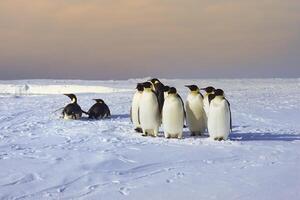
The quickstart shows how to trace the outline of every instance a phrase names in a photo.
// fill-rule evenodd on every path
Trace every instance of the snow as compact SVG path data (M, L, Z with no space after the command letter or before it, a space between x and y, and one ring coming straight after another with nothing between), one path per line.
M190 137L187 128L184 133L184 139L165 139L161 130L158 138L143 137L134 132L129 117L129 111L136 82L143 81L133 79L128 81L38 80L0 81L0 199L172 199L299 199L300 193L300 79L255 79L199 80L161 80L165 83L177 87L181 96L185 99L189 90L183 86L187 84L196 84L202 87L209 85L222 88L231 104L233 119L233 132L228 141L218 142L210 140L207 136L197 137ZM77 121L59 119L59 112L54 111L69 103L69 99L60 93L77 93L78 102L85 111L93 104L92 98L103 98L113 113L112 119L93 121L84 118Z

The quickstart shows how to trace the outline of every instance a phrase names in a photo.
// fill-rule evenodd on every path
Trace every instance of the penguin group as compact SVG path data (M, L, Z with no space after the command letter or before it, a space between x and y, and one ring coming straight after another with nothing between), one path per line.
M165 138L176 138L181 139L183 136L183 128L188 127L191 136L200 136L207 132L210 138L218 141L227 140L232 128L232 123L230 105L229 101L225 98L224 91L210 86L204 88L200 88L196 85L185 85L189 90L185 104L175 87L165 85L155 77L147 81L136 85L136 92L134 93L130 110L130 118L134 126L134 130L144 136L150 136L157 137L159 133L159 129L162 125ZM70 98L72 102L63 107L62 116L65 119L72 119L76 120L81 118L83 114L87 115L89 119L100 119L109 118L111 114L110 110L106 103L101 99L93 99L96 103L91 106L88 112L83 111L78 103L77 98L74 94L63 94ZM201 90L205 92L203 96Z
M162 125L165 138L177 138L179 139L183 137L183 129L185 126L185 122L191 133L191 136L202 135L207 131L211 139L219 141L227 140L232 128L232 123L230 106L229 102L225 97L223 89L216 89L211 86L199 89L197 85L186 85L189 91L185 104L175 88L165 85L156 78L154 78L142 83L138 83L136 87L136 91L133 96L130 112L131 120L134 126L135 131L142 134L142 136L158 136L160 126ZM205 91L204 95L201 94L201 90Z
M65 119L72 119L76 120L81 118L83 113L87 115L89 119L100 119L109 118L111 115L109 107L106 104L102 99L93 99L96 103L93 105L91 107L88 111L88 112L83 111L77 102L77 97L73 94L63 94L71 99L71 103L67 104L63 109L62 113L62 117Z

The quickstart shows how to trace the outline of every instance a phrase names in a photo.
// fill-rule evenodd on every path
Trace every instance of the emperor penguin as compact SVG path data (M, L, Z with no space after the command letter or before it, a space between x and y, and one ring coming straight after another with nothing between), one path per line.
M204 107L203 105L207 118L208 118L209 114L209 99L208 97L209 95L214 93L215 88L211 86L209 86L205 88L201 88L201 90L204 90L206 92L204 96L203 103Z
M181 98L177 93L177 92L176 88L172 87L169 90L167 98L166 98L163 106L162 115L162 119L164 131L165 138L177 138L181 139L182 137L184 122L184 107L183 102Z
M164 92L164 99L167 99L165 98L169 95L168 94L170 87L168 86L164 86L163 90Z
M77 119L81 118L83 112L81 108L77 103L77 97L73 94L63 94L70 98L72 102L64 107L62 114L64 119Z
M231 131L232 124L231 115L230 105L228 101L224 96L224 91L220 89L216 89L214 93L210 95L210 103L208 121L208 130L209 136L215 140L221 141L222 140L227 140L228 136Z
M157 95L159 105L159 109L161 113L164 102L164 84L156 78L152 78L150 81L152 85L152 89L154 90Z
M206 128L206 120L207 122L206 114L203 107L203 96L200 92L198 86L194 85L185 85L190 89L190 93L188 94L185 106L186 112L186 118L187 124L191 133L191 136L200 135L205 132Z
M150 82L146 82L142 85L144 86L144 90L142 94L140 99L138 112L139 120L141 127L143 131L142 135L145 136L150 135L156 137L158 134L159 128L161 123L161 119L160 115L159 106L157 95L151 88L151 84Z
M89 109L88 114L90 119L98 119L109 118L111 115L110 110L106 103L101 99L92 99L97 102Z
M136 91L134 95L133 96L131 108L130 113L131 121L134 125L135 129L136 132L141 133L143 132L141 127L138 114L139 114L139 109L140 101L142 96L143 90L144 92L144 87L142 83L138 83L136 87Z

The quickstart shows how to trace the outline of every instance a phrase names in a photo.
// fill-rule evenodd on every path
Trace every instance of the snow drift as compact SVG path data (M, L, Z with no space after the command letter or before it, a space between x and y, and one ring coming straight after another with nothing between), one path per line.
M210 140L207 136L191 137L187 128L184 132L184 139L165 139L161 128L158 138L143 137L133 131L133 126L130 121L129 112L135 84L144 80L114 81L52 81L46 80L0 81L0 152L0 199L85 199L90 200L105 199L109 200L124 199L158 199L192 200L205 199L262 199L266 200L299 199L300 193L300 79L277 79L243 80L161 80L166 84L177 87L183 99L187 96L188 89L182 86L195 83L201 87L209 85L224 89L227 98L231 104L233 123L233 131L228 141L217 142ZM61 120L58 113L52 114L57 109L67 104L71 100L60 94L65 92L82 93L77 95L80 106L86 111L94 103L93 98L103 98L111 110L112 118L104 120ZM16 97L15 93L22 94L55 94L53 95L23 95Z

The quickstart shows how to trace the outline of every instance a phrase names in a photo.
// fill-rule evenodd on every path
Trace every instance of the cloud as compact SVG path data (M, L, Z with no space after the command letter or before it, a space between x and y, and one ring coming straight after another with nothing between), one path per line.
M216 70L224 73L245 70L250 66L255 70L266 67L266 73L275 64L285 61L288 67L294 68L295 59L289 57L286 52L300 51L299 37L300 31L300 2L291 0L284 1L274 0L253 1L247 0L216 1L206 0L201 1L195 0L188 1L170 0L161 1L155 0L88 0L1 0L0 5L0 71L10 65L11 70L5 70L6 74L11 74L15 76L34 70L37 76L62 76L76 77L83 74L87 77L91 75L101 78L111 77L120 78L135 76L145 76L157 73L166 76L172 74L194 75L193 71L205 72L207 76L214 75Z

